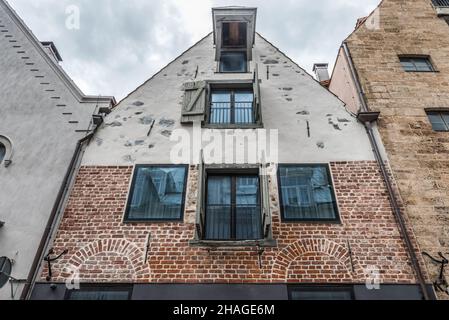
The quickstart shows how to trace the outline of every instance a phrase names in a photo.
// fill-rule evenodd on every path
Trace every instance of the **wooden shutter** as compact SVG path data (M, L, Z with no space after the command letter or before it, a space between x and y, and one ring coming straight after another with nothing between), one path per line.
M189 82L184 84L183 88L185 93L184 94L181 123L191 123L195 121L204 121L205 117L206 108L207 100L207 81L199 81L197 82Z
M263 230L263 234L264 238L271 238L271 216L270 203L269 184L268 165L265 159L265 155L263 155L262 162L260 166L260 184L261 206L261 218Z
M197 237L199 241L205 237L205 215L206 207L205 209L206 200L205 196L206 192L206 172L205 167L203 150L201 150L198 168L198 189L197 202L196 225Z
M253 82L254 100L254 109L253 107L254 114L254 118L256 123L260 123L262 122L261 111L261 101L260 86L260 82L258 69L258 65L256 62L255 66L253 78Z

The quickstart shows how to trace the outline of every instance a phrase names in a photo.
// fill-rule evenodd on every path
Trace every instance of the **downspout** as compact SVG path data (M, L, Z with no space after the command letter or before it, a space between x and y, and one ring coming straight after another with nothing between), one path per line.
M70 184L72 180L73 174L76 169L76 164L78 163L82 149L84 143L90 141L95 132L95 130L90 133L78 141L70 163L60 188L51 213L42 237L26 282L21 294L20 300L24 300L29 299L34 282L40 269L40 264L43 259L45 252L44 252L47 246L50 241L50 237L54 229L58 214L60 212L61 204L66 195L69 190Z
M376 138L373 131L372 124L370 121L363 121L364 125L374 152L375 157L378 164L389 195L390 202L397 222L399 226L399 230L408 251L412 266L419 284L422 294L425 300L431 300L427 288L422 270L417 257L416 252L409 234L399 206L399 202L396 195L383 158ZM343 42L342 46L350 69L352 78L356 86L363 112L369 112L369 110L363 90L361 86L357 72L353 63L352 57L346 42Z

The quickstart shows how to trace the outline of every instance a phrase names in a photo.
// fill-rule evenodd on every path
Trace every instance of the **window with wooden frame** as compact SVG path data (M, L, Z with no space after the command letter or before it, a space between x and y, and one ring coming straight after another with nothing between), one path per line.
M338 208L332 182L329 166L321 164L303 165L287 164L278 166L278 177L279 193L282 217L283 221L288 222L301 222L305 221L330 222L335 222L339 220Z
M246 73L248 65L246 50L247 50L247 23L243 22L222 22L222 46L219 64L219 72L226 73Z
M258 173L253 174L241 172L243 173L221 172L223 173L211 173L207 176L206 187L205 239L210 240L258 240L263 238L262 234L259 178Z
M255 114L255 109L253 88L227 89L212 89L210 95L210 101L209 124L224 124L222 125L231 124L241 124L245 125L250 124L255 124L256 119Z
M166 221L180 221L183 217L188 170L188 165L136 165L131 185L124 221L129 222Z
M204 81L185 83L184 88L185 93L182 112L181 123L186 124L188 123L199 122L203 123L206 127L230 129L235 128L256 128L263 127L260 82L258 71L258 67L256 64L252 80L226 81Z
M197 212L196 229L196 240L225 241L238 241L271 239L271 217L269 199L268 177L266 173L266 165L239 167L227 167L205 166L202 155L199 167Z

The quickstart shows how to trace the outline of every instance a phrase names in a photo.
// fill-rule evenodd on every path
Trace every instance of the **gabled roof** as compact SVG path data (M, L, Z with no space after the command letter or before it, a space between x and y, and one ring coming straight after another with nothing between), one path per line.
M16 25L23 33L36 50L42 57L43 59L55 73L61 81L69 90L80 103L109 103L115 106L116 102L115 97L111 96L93 96L84 94L56 61L53 60L47 53L43 45L32 32L14 10L7 2L6 0L0 0L0 6L10 17Z

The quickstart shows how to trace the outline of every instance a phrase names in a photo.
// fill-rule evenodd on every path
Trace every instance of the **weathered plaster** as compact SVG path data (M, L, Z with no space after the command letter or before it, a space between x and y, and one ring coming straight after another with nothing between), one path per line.
M258 34L254 50L254 62L258 63L261 81L262 115L265 129L279 129L279 162L290 163L325 162L348 160L373 160L372 152L362 125L345 110L344 104L324 88L308 74ZM236 79L252 80L252 72L244 74L216 74L217 65L214 59L213 37L209 35L124 99L107 118L105 124L98 132L96 136L102 143L91 144L87 150L83 160L83 165L131 165L137 163L170 163L170 151L177 142L170 141L170 133L177 129L182 129L192 132L192 126L179 124L183 97L182 85L188 81ZM155 123L149 136L147 136L154 119ZM310 127L310 138L307 132L307 121ZM198 77L193 77L198 66ZM267 81L267 65L270 75ZM224 153L229 153L231 149L226 149ZM253 62L250 69L254 68Z

